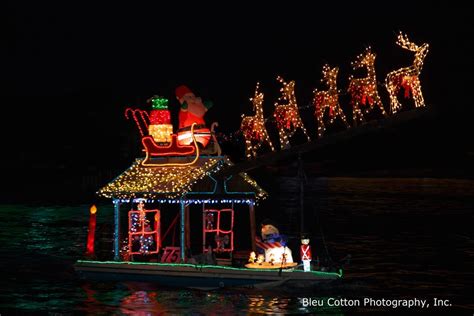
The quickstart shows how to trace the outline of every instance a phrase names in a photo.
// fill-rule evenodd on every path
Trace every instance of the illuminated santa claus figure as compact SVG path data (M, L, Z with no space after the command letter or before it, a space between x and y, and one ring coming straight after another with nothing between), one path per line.
M196 141L201 144L204 149L207 145L211 137L210 131L206 126L204 118L205 113L213 106L212 102L208 101L203 102L201 98L197 96L185 85L178 86L175 91L176 97L180 104L179 120L178 141L179 145L189 145L193 143L193 139L191 131L191 127L194 123L196 124L194 134Z
M309 244L310 240L308 235L302 235L301 240L300 253L301 259L303 262L303 267L305 272L307 272L311 271L311 267L310 265L312 258L311 250L311 246Z

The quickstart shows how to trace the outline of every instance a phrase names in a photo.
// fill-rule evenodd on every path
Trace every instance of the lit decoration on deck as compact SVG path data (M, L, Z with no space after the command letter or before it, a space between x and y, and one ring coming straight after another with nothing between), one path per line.
M272 151L275 150L266 129L265 124L265 119L263 113L263 104L264 94L259 91L259 82L257 84L254 97L250 99L252 103L255 112L255 116L243 116L241 124L241 130L245 139L246 148L245 150L247 159L257 156L257 151L263 144L265 141L270 146Z
M172 247L168 246L163 249L163 254L161 260L162 263L179 263L181 262L180 251L180 247Z
M86 256L91 257L95 256L95 249L94 245L95 241L96 219L97 207L93 204L90 208L90 215L88 233L87 245Z
M410 41L407 35L400 32L397 39L396 44L405 49L414 52L415 54L413 65L390 72L386 77L385 82L386 87L390 96L390 105L391 113L394 114L400 110L402 105L398 100L397 95L402 87L404 90L404 97L408 98L412 96L415 103L415 107L423 107L425 106L420 84L419 75L423 67L423 62L428 52L429 45L425 42L423 45L419 46Z
M277 101L283 101L287 104L280 104L276 101L275 106L274 117L275 117L278 129L280 141L280 145L282 149L286 149L290 147L289 137L293 136L297 129L300 127L310 142L311 140L307 133L299 114L298 107L294 91L295 85L295 81L285 82L282 77L278 76L277 79L283 86L280 90L282 94Z
M355 70L359 68L365 67L367 71L367 76L364 78L355 78L351 75L349 78L350 83L349 84L348 91L351 97L351 102L353 110L353 125L355 126L360 122L366 122L363 113L367 113L377 105L384 116L387 116L377 90L377 83L374 63L375 63L376 54L371 51L370 47L368 47L363 54L358 55L355 61L351 63L353 69Z
M256 254L254 251L252 251L249 256L248 263L255 263L257 259Z
M291 250L285 245L287 240L286 236L280 234L279 230L274 223L270 222L264 222L261 226L261 239L258 237L256 237L256 243L257 247L264 251L265 255L265 262L273 264L278 263L293 263L292 254Z
M280 264L293 263L292 253L290 249L287 247L277 247L273 248L270 248L265 251L265 261L271 263L272 265L276 264Z
M323 77L321 81L326 83L329 89L325 91L318 91L316 88L313 92L314 94L313 103L315 107L315 114L317 122L317 133L318 137L322 137L326 129L326 126L324 122L324 116L326 109L328 109L329 119L329 124L332 124L338 116L342 120L346 127L349 127L344 113L339 103L339 93L337 87L337 77L339 68L337 67L332 68L327 64L325 64L322 71Z
M265 260L265 258L263 254L259 254L257 258L257 259L256 263L260 265L262 265Z
M311 250L311 246L309 245L310 239L306 236L302 236L301 240L300 253L301 259L303 262L303 267L305 272L307 272L311 271L311 266L310 266L312 258Z

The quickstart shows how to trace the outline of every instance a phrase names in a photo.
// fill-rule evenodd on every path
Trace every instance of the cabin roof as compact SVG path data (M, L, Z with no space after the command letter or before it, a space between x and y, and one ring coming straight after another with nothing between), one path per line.
M129 199L141 197L155 199L162 198L177 199L183 196L204 197L211 198L215 195L226 196L231 196L237 198L245 198L257 201L266 197L267 193L257 184L257 182L245 173L240 173L236 175L220 180L213 176L223 167L233 165L233 164L226 156L201 156L193 165L182 167L159 166L147 167L141 165L142 158L136 160L130 167L117 177L98 191L97 194L102 197L116 199Z

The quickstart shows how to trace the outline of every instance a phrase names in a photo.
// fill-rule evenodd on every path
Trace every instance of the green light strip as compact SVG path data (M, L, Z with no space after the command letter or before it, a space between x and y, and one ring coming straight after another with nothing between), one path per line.
M168 107L168 100L164 98L157 97L153 97L151 101L152 103L152 108L155 109L167 109Z
M258 269L240 268L223 266L209 265L180 264L166 263L158 263L136 262L126 262L104 261L96 261L82 260L78 260L77 263L85 263L104 264L127 265L148 265L152 266L173 267L188 267L198 269L207 268L228 270L241 271L246 271L244 272L253 271L260 271L275 272L279 269ZM315 275L326 276L336 276L341 278L344 274L341 268L338 273L334 272L311 271L306 273L311 273ZM294 272L292 271L286 271L283 268L282 272Z

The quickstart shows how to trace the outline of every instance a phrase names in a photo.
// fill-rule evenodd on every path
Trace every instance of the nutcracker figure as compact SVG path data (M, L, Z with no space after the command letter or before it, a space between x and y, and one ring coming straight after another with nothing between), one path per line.
M307 272L311 271L310 263L311 263L312 258L311 251L311 247L309 244L310 240L308 236L304 235L301 238L300 255L303 262L303 267L305 272Z

